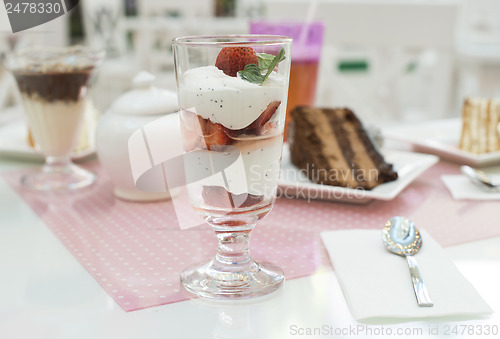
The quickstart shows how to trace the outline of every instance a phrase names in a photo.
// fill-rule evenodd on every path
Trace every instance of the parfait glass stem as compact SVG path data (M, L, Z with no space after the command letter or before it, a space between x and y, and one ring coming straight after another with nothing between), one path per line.
M72 163L69 155L65 155L67 156L47 156L42 171L45 173L61 173L70 172Z
M219 270L224 271L242 271L248 269L252 260L250 255L249 244L251 228L248 232L217 232L218 247L214 262L214 267ZM251 225L252 229L255 225Z
M251 257L249 247L250 234L256 223L233 226L222 226L220 223L216 225L209 222L215 231L218 242L217 252L214 258L207 263L199 263L189 267L181 273L181 283L188 292L198 296L219 299L248 298L267 294L277 289L284 280L284 274L279 268L269 263L257 263Z
M33 173L28 173L21 178L21 183L25 186L32 189L46 191L64 191L82 188L90 185L96 181L96 174L74 165L69 154L62 156L47 156L44 164L42 168Z

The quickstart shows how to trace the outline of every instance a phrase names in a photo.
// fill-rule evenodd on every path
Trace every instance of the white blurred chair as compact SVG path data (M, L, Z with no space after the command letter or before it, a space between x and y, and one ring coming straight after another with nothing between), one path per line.
M154 1L148 0L137 0L138 20L136 24L134 38L134 48L142 64L147 66L147 70L156 74L166 71L173 71L173 54L171 42L173 38L183 35L189 35L196 34L196 29L203 25L204 20L212 16L212 1L186 0L158 0Z
M462 4L458 34L457 45L458 63L459 64L457 77L458 78L457 91L455 106L458 110L463 104L463 98L467 96L477 96L489 98L500 98L500 1L496 0L462 0Z
M127 18L127 27L132 32L134 50L142 67L157 76L157 83L171 90L176 90L173 72L173 61L172 38L189 35L204 35L226 33L243 33L248 31L248 22L237 18L214 18L213 2L205 0L158 0L154 1L148 0L137 0L137 18Z
M123 93L131 88L132 79L142 68L138 59L128 44L128 33L125 26L125 13L123 0L87 0L80 2L85 36L85 43L89 46L106 50L106 57L97 74L97 78L92 93L92 97L97 108L103 113L115 99Z
M85 36L86 44L98 48L105 49L108 55L121 54L126 53L126 38L122 33L120 27L124 15L123 0L86 0L81 3L82 18L85 31Z
M462 7L460 15L459 40L468 43L500 46L500 1L496 0L461 0Z
M212 5L212 1L188 0L157 0L153 1L149 0L136 0L138 12L141 16L154 17L171 17L194 18L200 18L208 16L212 16L213 10Z
M316 104L322 106L348 106L354 109L363 120L376 123L409 120L419 120L439 118L449 116L452 88L452 81L454 66L454 49L456 21L458 5L456 0L318 0L314 18L325 23L324 47L321 61ZM305 20L309 7L313 1L299 0L264 0L269 19L286 19ZM364 69L350 72L340 70L342 62L348 63L363 60Z

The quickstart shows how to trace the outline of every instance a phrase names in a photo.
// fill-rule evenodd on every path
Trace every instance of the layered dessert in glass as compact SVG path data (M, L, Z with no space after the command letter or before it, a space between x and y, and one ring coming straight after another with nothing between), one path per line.
M16 79L21 95L28 122L37 150L46 157L46 163L42 170L23 177L22 181L25 185L35 189L46 190L73 189L87 186L95 181L95 175L71 164L70 154L78 140L79 134L82 127L89 84L96 68L104 56L102 52L88 49L84 47L69 47L61 49L35 48L21 51L9 57L7 65Z
M85 100L84 96L87 83L94 67L86 66L79 68L62 64L48 65L42 72L41 67L33 66L14 72L32 132L34 139L45 155L50 156L64 156L71 151L76 142L83 119Z
M183 146L185 151L184 164L188 195L191 204L195 209L215 231L218 241L217 254L212 261L188 267L181 275L182 286L189 292L198 296L213 298L245 298L269 293L279 287L284 280L283 272L273 265L253 262L249 249L249 236L257 222L270 212L275 199L279 176L290 66L290 37L248 35L242 36L191 37L174 39L174 49Z

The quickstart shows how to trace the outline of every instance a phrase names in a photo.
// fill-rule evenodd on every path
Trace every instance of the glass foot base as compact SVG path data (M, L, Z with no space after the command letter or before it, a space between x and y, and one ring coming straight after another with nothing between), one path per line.
M48 168L45 166L41 169L35 172L29 173L25 175L21 178L21 183L26 187L34 190L49 191L61 191L74 190L86 187L92 184L96 181L96 174L71 164L69 166L62 168Z
M265 264L253 262L246 266L245 271L223 271L215 266L213 260L207 264L201 265L196 265L189 267L181 273L181 283L185 290L196 296L214 299L243 299L261 296L268 294L279 288L284 281L284 275L281 269L271 264Z

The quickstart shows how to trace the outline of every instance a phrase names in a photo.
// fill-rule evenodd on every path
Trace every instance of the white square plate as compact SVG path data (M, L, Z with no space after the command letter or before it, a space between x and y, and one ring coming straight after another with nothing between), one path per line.
M392 182L384 183L370 190L355 189L316 184L312 182L296 167L291 163L289 149L285 143L283 150L280 181L278 195L282 197L295 197L314 200L314 199L353 203L366 203L373 200L392 200L415 179L426 170L438 162L438 156L402 151L386 150L382 151L385 160L393 165L398 174L398 179Z
M440 158L460 164L476 167L487 166L500 163L500 151L482 154L475 154L458 149L461 132L462 123L460 118L453 119L445 119L393 127L385 128L382 132L385 138L402 142L411 145L415 151L438 155Z

